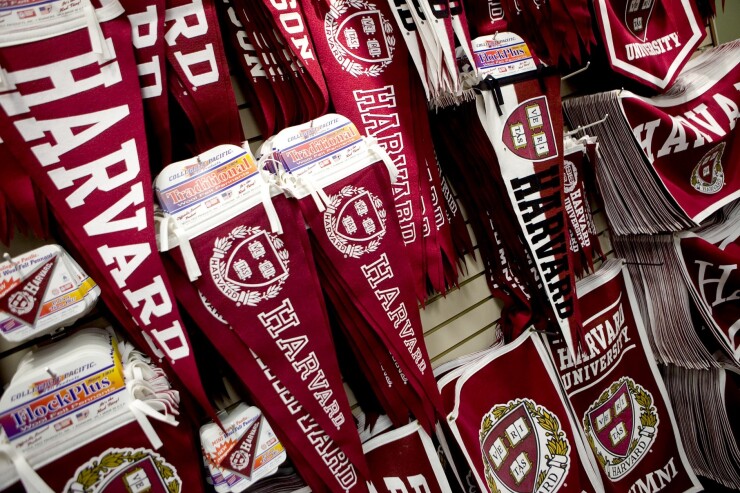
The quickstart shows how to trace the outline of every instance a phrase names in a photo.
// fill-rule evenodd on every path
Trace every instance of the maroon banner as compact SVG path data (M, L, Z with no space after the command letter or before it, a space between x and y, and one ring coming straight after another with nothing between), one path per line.
M202 388L198 371L155 245L151 180L148 168L141 96L131 42L131 27L123 16L100 24L111 59L106 61L92 50L88 30L83 28L66 34L27 44L5 47L0 54L0 64L6 72L4 81L9 90L0 96L0 136L51 204L62 227L89 256L96 269L85 268L88 272L101 271L96 280L104 291L110 290L113 299L128 310L141 333L133 337L140 341L143 332L154 352L162 351L181 381L206 409L212 408Z
M545 363L548 358L545 348L533 332L527 331L516 340L500 349L492 351L472 365L458 380L455 391L455 408L448 418L449 425L468 461L481 491L522 492L600 492L604 489L582 443L580 433L560 392L557 377L550 365Z
M404 493L408 492L451 493L450 488L431 439L416 421L405 426L386 432L369 440L363 444L366 459L372 473L371 480L373 493Z
M672 492L700 491L700 486L685 455L669 399L646 336L626 269L621 260L610 260L596 273L578 283L579 302L585 331L585 345L574 359L562 338L553 339L548 346L557 371L575 413L597 460L606 492L620 492L644 489L644 485L659 484L661 491Z
M611 67L614 71L659 91L663 91L672 85L677 76L706 35L702 19L699 15L695 2L688 0L595 0L594 5L596 19Z
M722 46L691 62L677 84L678 90L650 98L643 98L623 92L620 99L628 127L632 130L637 143L668 193L693 221L700 223L712 213L740 196L740 145L734 137L740 99L740 41Z

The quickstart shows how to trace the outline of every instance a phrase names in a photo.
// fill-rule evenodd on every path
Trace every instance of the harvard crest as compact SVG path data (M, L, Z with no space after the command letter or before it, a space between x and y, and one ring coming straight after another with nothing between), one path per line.
M528 493L543 492L554 493L563 485L570 466L570 445L567 437L561 429L559 418L545 408L528 399L517 399L504 404L495 406L483 417L479 434L486 480L491 493Z
M724 184L724 175L721 160L725 147L725 142L721 142L704 155L692 171L691 184L693 188L702 193L707 194L714 194L720 191Z
M578 172L575 164L571 161L565 158L564 162L564 166L563 185L565 194L569 194L568 195L574 191L578 183Z
M625 5L625 26L631 34L643 42L645 42L647 34L647 27L655 5L655 0L626 0Z
M257 227L237 226L225 237L217 237L214 243L213 252L209 264L211 275L218 289L238 306L244 305L256 306L260 301L276 297L280 291L289 274L289 254L280 238Z
M589 443L606 475L613 481L617 481L632 470L648 452L657 435L658 418L651 394L629 377L622 377L602 393L598 400L591 405L583 419L584 430Z
M330 201L323 215L324 225L328 237L332 244L346 257L358 258L364 254L377 250L386 232L386 218L387 214L380 199L362 187L345 186L337 194L330 196Z
M558 155L558 149L552 124L547 100L543 95L521 103L509 116L503 128L502 140L509 150L519 157L531 161L542 161Z
M103 454L90 460L78 468L73 479L69 480L64 489L65 493L178 493L182 490L182 482L173 466L169 464L157 453L144 448L126 448L122 449L110 448Z
M393 26L373 4L364 0L330 0L330 9L325 18L325 32L329 46L334 56L342 68L356 77L360 75L378 76L392 61L396 41L393 32Z

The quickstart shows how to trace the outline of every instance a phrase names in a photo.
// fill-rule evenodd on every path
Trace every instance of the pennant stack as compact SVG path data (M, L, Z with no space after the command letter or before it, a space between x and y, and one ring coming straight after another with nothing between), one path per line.
M596 169L598 181L612 228L616 234L648 234L683 230L700 223L718 209L740 197L740 172L734 164L738 159L738 146L734 144L735 126L740 95L734 86L740 74L740 42L735 41L705 51L689 62L670 90L664 94L650 98L640 97L627 91L618 91L566 99L563 106L567 118L574 129L600 121L605 114L610 115L603 123L590 128L589 132L598 137L602 167Z
M735 204L729 207L726 216L715 224L695 231L677 234L674 239L674 245L685 284L704 325L709 329L730 360L740 363L740 343L736 329L739 312L736 293L740 285L740 278L737 271L737 259L740 254L739 230L740 208Z
M733 490L740 489L740 450L738 446L738 436L735 428L738 399L738 375L736 367L718 368L707 370L693 370L671 365L664 368L665 383L671 398L688 459L692 467L697 473Z
M626 259L631 277L636 280L637 291L641 289L643 294L639 295L641 312L647 314L646 328L651 335L657 360L662 363L669 363L693 369L705 369L716 366L716 362L699 337L692 318L690 296L683 281L679 259L673 246L673 237L669 235L632 235L628 236L615 236L613 240L616 256Z

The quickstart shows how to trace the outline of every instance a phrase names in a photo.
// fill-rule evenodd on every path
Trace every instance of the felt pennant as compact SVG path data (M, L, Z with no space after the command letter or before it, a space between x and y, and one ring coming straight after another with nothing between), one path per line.
M275 431L303 478L314 491L363 491L363 482L359 480L357 470L347 457L321 429L314 419L264 363L259 360L219 313L210 301L197 290L180 269L171 261L166 260L165 264L171 277L178 300L249 391L254 401L274 426Z
M563 172L562 115L560 111L559 78L555 76L545 76L540 80L528 80L508 84L490 91L485 91L478 97L484 108L480 113L481 121L486 129L497 156L501 175L509 199L514 209L518 224L534 261L551 316L565 336L572 351L581 343L581 332L575 294L575 277L568 253L569 242L564 203ZM496 69L479 65L478 69L481 75Z
M297 204L280 195L270 201L268 185L257 172L250 153L235 146L220 146L195 158L168 166L157 179L157 192L163 209L171 215L174 231L181 231L178 250L173 257L194 283L239 336L274 373L353 463L364 473L360 446L343 389L323 302L313 270L308 266L313 263L304 222ZM215 197L219 204L205 209L202 204L213 203Z
M131 46L131 29L118 2L110 2L98 8L99 29L87 23L83 13L71 14L71 21L78 29L45 39L29 25L24 39L37 39L19 45L13 30L0 31L0 44L4 45L0 59L6 75L2 79L7 91L0 96L0 136L6 145L11 146L18 162L50 202L62 227L88 255L87 271L93 274L103 289L108 289L119 309L126 308L130 314L121 316L124 321L134 317L138 342L146 338L150 346L165 356L183 383L206 409L211 408L203 390L187 336L184 331L156 250L151 218L152 198L146 191L150 185L141 99L136 66ZM48 36L59 25L44 26L52 17L39 20L38 29ZM41 90L38 81L47 81Z
M357 129L346 119L331 114L320 119L282 132L272 142L272 154L264 160L280 160L285 171L279 178L289 193L297 198L303 215L322 253L332 267L336 280L348 294L352 302L389 349L418 394L434 408L439 409L439 401L423 339L421 324L413 295L410 271L403 255L402 234L394 217L387 214L392 202L389 189L395 178L397 171L388 155L374 142L360 139ZM427 422L434 422L432 412Z
M327 82L331 98L336 112L348 118L362 134L376 138L379 144L390 156L399 172L399 178L392 187L393 197L404 244L408 253L408 261L416 280L415 291L418 299L424 300L426 291L422 276L423 246L421 227L421 200L417 186L421 167L413 144L414 117L409 92L408 52L404 44L400 42L400 33L394 25L388 2L360 0L331 0L328 8L304 4L304 11ZM346 90L348 86L357 88L350 92Z
M695 234L687 232L675 236L674 244L679 260L680 269L687 287L698 307L702 317L717 339L725 348L735 361L740 361L740 341L738 335L740 308L737 301L740 282L740 275L737 270L737 261L740 256L740 244L737 239L724 245L715 245Z
M264 7L269 11L277 28L291 53L297 58L300 65L307 73L305 83L310 86L311 93L315 94L317 107L315 112L305 118L306 120L315 118L327 112L329 101L329 95L325 79L308 30L300 5L294 0L286 2L279 2L263 0Z
M169 108L164 31L165 15L165 0L152 1L146 0L123 0L123 5L132 28L132 39L144 106L149 154L149 165L152 173L156 173L172 161L172 149Z
M168 0L166 6L164 38L166 42L167 61L180 84L178 89L170 91L186 114L196 134L195 152L202 152L216 145L229 143L238 145L243 139L242 129L227 66L214 2L195 0L191 2L179 0Z

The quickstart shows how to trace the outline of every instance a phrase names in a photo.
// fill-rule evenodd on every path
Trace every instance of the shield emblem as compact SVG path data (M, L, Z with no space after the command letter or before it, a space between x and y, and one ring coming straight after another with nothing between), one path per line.
M169 493L167 486L158 471L151 456L150 456L130 464L126 467L119 470L114 474L106 478L96 492L101 493Z
M359 242L366 242L384 234L385 230L385 222L380 216L374 202L373 198L368 191L364 191L359 194L352 197L345 203L339 211L337 216L336 231L337 235L347 240Z
M632 35L644 42L647 35L647 28L656 0L626 0L625 5L625 26Z
M377 10L356 12L348 16L340 23L335 35L335 41L350 55L357 60L369 63L391 62L391 50L386 41L382 14Z
M493 427L485 437L482 442L483 455L496 478L511 490L520 493L533 493L539 469L540 446L534 421L523 402L500 419Z
M698 164L698 174L700 179L707 183L712 183L714 178L714 170L722 155L724 148L724 142L721 146L717 146L702 157L701 161Z
M636 405L625 381L614 394L604 403L588 413L588 419L595 437L606 450L617 457L626 458L632 441L635 428L635 421Z
M503 128L502 141L515 155L530 161L542 161L557 156L558 150L556 139L554 134L547 101L543 95L521 103L509 116Z
M265 231L261 231L241 241L233 250L227 262L226 275L227 280L237 285L248 288L255 288L267 286L287 277L288 273L286 266L270 238Z
M713 148L705 154L694 168L691 181L693 187L700 192L709 194L718 192L724 184L724 174L722 168L721 160L725 146L724 141Z

